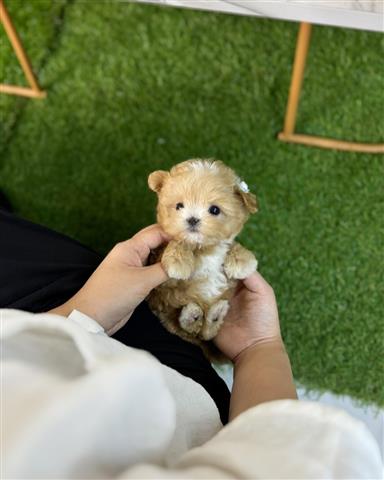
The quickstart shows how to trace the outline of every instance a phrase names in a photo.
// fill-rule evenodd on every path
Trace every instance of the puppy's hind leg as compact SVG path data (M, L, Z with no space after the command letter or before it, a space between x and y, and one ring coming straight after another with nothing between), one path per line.
M207 341L213 339L217 334L220 329L226 315L229 309L229 302L226 300L221 300L216 303L210 307L207 314L205 323L202 329L200 334L203 339Z
M198 334L200 331L203 323L203 319L204 313L200 306L195 303L189 303L188 305L184 306L180 313L179 319L179 323L182 329L192 334Z

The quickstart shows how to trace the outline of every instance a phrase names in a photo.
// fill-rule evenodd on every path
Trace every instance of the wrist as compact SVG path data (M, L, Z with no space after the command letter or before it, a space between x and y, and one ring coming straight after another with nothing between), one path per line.
M234 380L230 408L230 421L244 411L252 407L262 403L280 399L297 399L297 396L292 374L289 358L286 352L282 339L276 339L255 344L246 349L238 356L234 365Z
M103 319L99 318L92 309L88 308L86 304L78 302L72 298L63 304L48 311L47 313L49 313L62 316L66 318L70 316L71 313L75 310L86 316L90 318L96 322L108 333L108 325L105 326L103 323Z
M73 310L73 308L71 308L68 301L63 304L48 311L46 312L52 314L59 315L64 317L68 317Z
M93 311L91 309L87 308L87 304L85 304L77 299L77 294L71 298L61 305L50 310L46 313L50 313L63 316L63 317L67 317L75 310L76 310L100 323L100 319L96 318Z
M232 360L234 366L239 365L247 361L257 355L257 356L263 353L268 354L280 353L287 355L284 343L280 336L267 339L259 340L249 345L240 351Z

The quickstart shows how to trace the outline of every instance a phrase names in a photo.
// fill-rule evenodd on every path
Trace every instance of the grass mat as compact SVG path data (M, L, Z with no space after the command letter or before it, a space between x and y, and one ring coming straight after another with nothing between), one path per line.
M350 394L361 400L384 405L382 300L383 296L383 156L336 152L279 143L275 137L282 126L297 30L294 23L114 2L21 2L7 0L9 8L48 95L46 100L27 100L1 95L0 185L21 215L67 234L104 253L115 243L154 221L155 198L146 185L148 173L192 157L217 157L234 167L258 196L261 211L250 220L239 239L256 253L261 272L275 288L280 309L283 333L297 379L309 387ZM303 132L364 141L383 142L384 61L382 36L375 33L315 26L296 130ZM22 81L16 61L2 34L1 41L1 66L8 82Z

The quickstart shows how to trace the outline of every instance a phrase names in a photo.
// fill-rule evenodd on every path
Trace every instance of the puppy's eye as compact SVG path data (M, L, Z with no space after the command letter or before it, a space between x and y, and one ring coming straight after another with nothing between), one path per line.
M208 210L210 214L215 215L215 216L219 215L221 211L219 207L215 205L211 205L213 206L210 206Z
M178 210L184 208L184 204L180 202L176 204L176 210Z

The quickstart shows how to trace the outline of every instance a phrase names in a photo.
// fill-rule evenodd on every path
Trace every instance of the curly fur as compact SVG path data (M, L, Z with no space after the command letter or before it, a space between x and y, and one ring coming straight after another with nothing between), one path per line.
M153 252L151 262L160 260L170 279L150 293L148 299L149 305L168 330L190 342L199 345L210 359L218 359L220 355L211 341L219 331L229 307L229 301L239 279L247 278L257 267L257 262L253 254L234 241L235 236L240 232L250 213L257 212L256 197L244 188L244 184L231 169L219 161L195 159L183 162L173 167L170 172L162 171L153 172L148 179L149 187L158 194L157 221L172 239L167 246ZM220 213L212 214L212 207L218 207ZM196 224L191 225L191 217Z

